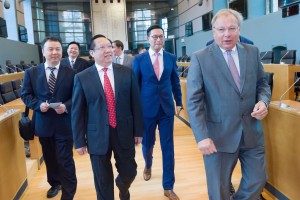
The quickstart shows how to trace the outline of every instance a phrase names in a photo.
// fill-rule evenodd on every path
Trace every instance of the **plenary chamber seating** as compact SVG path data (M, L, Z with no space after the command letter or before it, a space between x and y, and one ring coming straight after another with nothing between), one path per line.
M274 62L274 52L272 51L263 51L265 52L261 52L260 55L260 59L263 64L270 64Z
M11 81L7 82L5 82L0 84L0 89L2 98L4 103L7 103L16 99L17 98L13 90L13 86Z
M18 99L19 98L21 97L22 84L20 79L12 81L12 84L14 93Z
M284 51L281 51L280 56L281 60L280 58L280 64L295 64L296 58L296 50L283 50Z

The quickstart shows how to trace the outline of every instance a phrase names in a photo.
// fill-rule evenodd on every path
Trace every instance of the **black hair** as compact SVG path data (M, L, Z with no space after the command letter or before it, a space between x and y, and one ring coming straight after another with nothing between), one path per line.
M150 32L154 29L161 29L163 32L164 34L164 31L162 27L160 25L156 24L155 25L151 25L147 30L147 36L149 37L150 36Z

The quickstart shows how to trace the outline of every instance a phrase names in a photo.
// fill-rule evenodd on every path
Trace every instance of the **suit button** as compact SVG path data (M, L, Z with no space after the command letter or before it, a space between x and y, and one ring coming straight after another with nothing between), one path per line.
M243 101L245 99L242 97L240 97L240 100Z

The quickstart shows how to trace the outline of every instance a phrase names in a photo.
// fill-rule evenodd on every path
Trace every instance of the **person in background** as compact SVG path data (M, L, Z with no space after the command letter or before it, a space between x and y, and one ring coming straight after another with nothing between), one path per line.
M90 53L95 59L95 64L91 67L75 76L74 85L72 120L72 124L74 143L77 152L81 155L85 154L88 148L94 176L94 181L98 200L114 200L114 178L111 161L112 151L114 154L118 174L115 180L116 184L119 189L119 196L121 200L130 200L129 188L137 173L137 165L135 159L135 146L141 142L143 130L142 111L141 107L140 94L137 81L131 68L124 67L118 64L112 63L113 49L111 42L104 35L97 35L92 38L90 46Z
M124 47L123 43L119 40L116 40L112 42L113 50L114 54L113 63L117 63L123 65L127 67L132 68L132 65L134 57L133 57L129 55L124 54L123 50L124 48Z
M176 112L178 115L182 108L182 97L179 79L177 73L176 56L163 50L164 42L164 30L158 25L152 25L147 30L147 39L150 44L149 50L136 56L133 63L133 68L139 83L141 93L143 114L145 126L146 127L143 135L142 146L143 155L145 162L145 166L143 174L144 180L146 181L150 180L152 172L153 149L155 144L156 136L155 132L158 125L160 140L163 158L163 181L164 195L173 200L178 200L179 198L175 193L173 189L175 181L174 167L175 163L174 158L174 140L173 136L175 108L174 103L174 98L176 103Z
M270 101L270 88L265 78L263 67L260 61L258 48L252 45L238 42L242 20L241 14L236 11L229 9L222 9L213 17L212 22L214 43L201 50L194 53L191 58L191 64L187 78L187 106L190 123L199 149L203 156L205 165L209 199L214 200L233 199L258 199L264 187L267 177L265 155L264 137L261 122L261 120L267 116L268 112L267 108ZM230 184L232 172L238 160L240 161L242 170L242 179L236 193L230 196Z
M73 41L69 43L67 49L68 57L61 60L61 64L67 66L68 66L73 69L76 73L78 73L84 70L89 67L88 61L84 59L79 57L80 49L80 44L74 41Z
M47 198L51 198L57 195L59 190L62 190L61 200L72 200L76 192L77 182L72 150L73 146L71 124L71 115L73 83L75 72L70 68L61 64L60 62L62 55L62 47L61 42L58 38L48 37L42 43L42 53L46 60L45 63L41 64L37 67L31 67L25 71L21 95L24 104L35 112L35 133L39 138L42 147L43 157L45 161L47 174L47 180L51 187L47 193Z
M140 49L139 47L138 53L141 54L147 51L145 47L141 47Z

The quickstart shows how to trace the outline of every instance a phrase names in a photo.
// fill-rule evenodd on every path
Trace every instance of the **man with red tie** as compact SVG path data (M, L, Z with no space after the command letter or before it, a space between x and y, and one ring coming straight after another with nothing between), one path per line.
M82 155L88 151L90 155L94 176L94 181L98 200L103 200L114 199L114 178L111 161L112 152L114 152L118 174L115 180L116 184L119 189L119 196L121 200L130 200L129 188L137 173L137 165L135 161L135 146L141 142L142 138L143 126L140 96L137 82L132 69L123 66L112 62L113 53L112 49L112 45L109 39L102 35L96 35L91 39L90 50L90 54L95 58L95 64L91 67L75 76L73 96L72 101L73 105L72 116L72 125L74 144L77 152Z

